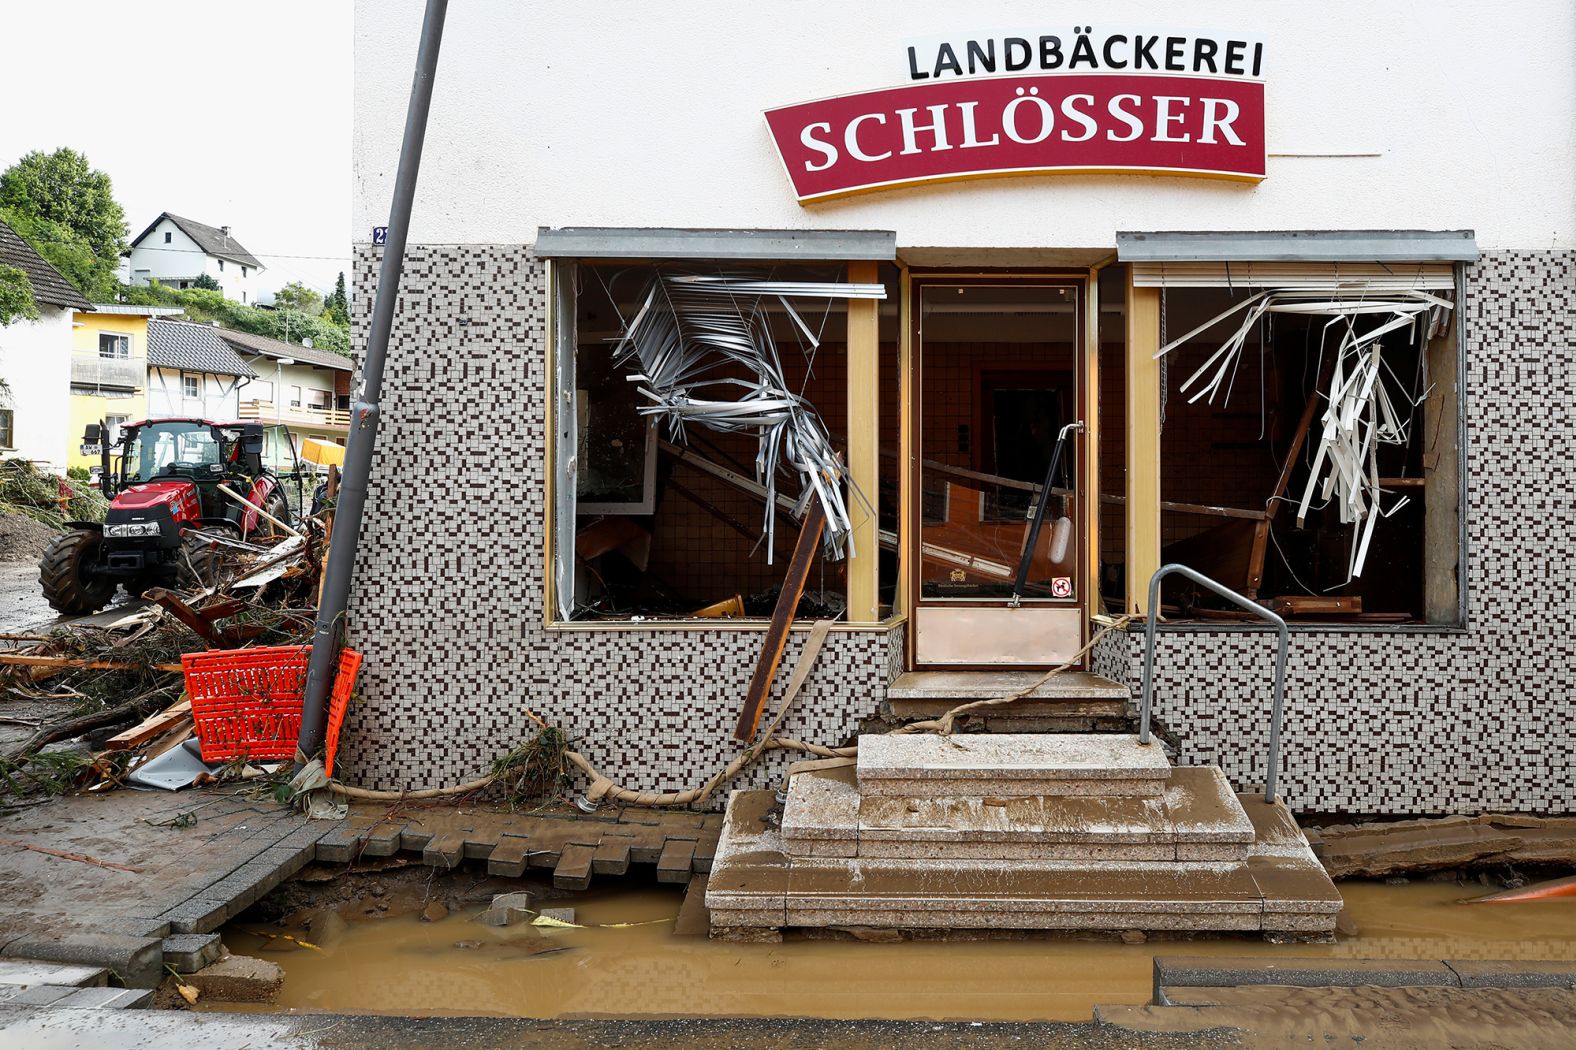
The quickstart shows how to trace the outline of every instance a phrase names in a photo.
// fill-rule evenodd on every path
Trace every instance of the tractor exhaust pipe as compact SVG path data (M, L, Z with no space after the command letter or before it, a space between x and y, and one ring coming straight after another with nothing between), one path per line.
M427 0L387 231L362 374L362 391L354 406L334 520L334 532L329 551L306 680L302 721L298 744L299 756L309 759L323 749L327 700L335 672L359 539L377 433L382 380L401 277L404 254L448 0Z

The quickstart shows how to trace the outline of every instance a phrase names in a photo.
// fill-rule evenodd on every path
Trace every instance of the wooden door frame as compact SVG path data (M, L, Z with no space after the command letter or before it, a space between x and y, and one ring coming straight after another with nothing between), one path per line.
M901 565L903 610L909 625L904 642L907 668L916 668L917 611L921 602L922 550L922 469L925 456L922 425L924 346L920 323L924 287L928 285L1059 284L1075 288L1073 354L1074 395L1073 411L1087 423L1084 431L1075 434L1071 452L1079 481L1079 533L1075 578L1079 585L1080 640L1086 644L1097 592L1090 591L1090 581L1098 579L1098 567L1087 564L1092 552L1099 551L1098 479L1090 472L1095 466L1092 454L1097 427L1093 417L1098 403L1088 345L1098 334L1090 323L1095 270L1077 268L1036 270L999 269L909 268L906 281L907 314L904 331L910 347L904 377L912 386L904 411L904 425L911 437L903 478L907 482L900 516L906 554ZM1000 607L1001 600L956 600L951 605ZM981 670L1004 670L1000 665L980 665ZM967 666L949 665L950 670L969 670ZM1034 670L1041 665L1024 664L1022 670ZM1087 655L1077 665L1088 667Z

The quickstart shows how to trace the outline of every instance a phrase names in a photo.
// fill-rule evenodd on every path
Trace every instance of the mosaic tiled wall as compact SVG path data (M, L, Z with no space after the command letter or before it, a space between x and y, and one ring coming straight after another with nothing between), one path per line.
M373 787L429 787L472 777L529 729L525 705L570 729L589 758L631 788L682 789L702 780L734 754L730 727L761 637L756 632L547 632L542 626L543 475L542 380L545 291L541 268L524 246L417 246L409 254L385 389L384 427L353 612L354 635L371 656L363 671L363 701L348 720L343 762L349 780ZM1467 305L1470 630L1453 634L1318 632L1295 636L1288 684L1282 791L1300 811L1418 813L1497 810L1576 811L1576 778L1568 740L1576 650L1576 494L1576 252L1489 253L1470 273ZM1157 717L1180 738L1185 762L1219 762L1238 785L1262 783L1271 641L1256 633L1215 631L1164 634L1158 657ZM834 633L783 732L818 742L842 742L902 667L902 632ZM1110 638L1094 652L1095 671L1137 682L1141 637ZM356 261L357 322L364 332L376 258L365 249ZM739 784L767 785L790 757L776 754Z
M1576 812L1576 765L1569 733L1576 710L1576 434L1576 252L1490 252L1469 271L1466 308L1467 362L1466 412L1469 627L1464 634L1321 632L1294 634L1288 673L1281 792L1300 811L1413 814L1499 811ZM1156 715L1179 737L1185 762L1218 762L1238 785L1263 783L1274 638L1261 633L1188 631L1162 635L1157 647ZM1129 636L1129 674L1136 694L1142 667L1142 634Z
M368 655L340 754L347 781L381 789L434 787L470 779L534 729L525 708L567 729L592 763L622 785L639 790L685 789L705 780L737 753L731 730L762 639L758 630L550 632L543 627L545 285L542 265L522 246L417 246L407 256L382 401L383 421L352 607L351 634ZM820 743L843 743L901 667L902 630L831 633L781 733ZM356 264L356 323L365 333L377 257L363 249ZM776 752L738 778L734 786L768 786L798 754ZM807 636L796 632L784 657L779 692Z

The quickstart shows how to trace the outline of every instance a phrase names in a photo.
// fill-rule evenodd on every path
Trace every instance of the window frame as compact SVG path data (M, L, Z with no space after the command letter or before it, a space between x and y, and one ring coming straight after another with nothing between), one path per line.
M1467 399L1469 336L1465 321L1471 308L1468 291L1467 262L1451 261L1454 302L1451 325L1454 339L1455 420L1456 462L1454 489L1458 500L1456 512L1456 615L1450 622L1357 623L1287 620L1288 630L1294 634L1326 635L1353 634L1396 636L1413 635L1465 635L1474 625L1470 586L1471 552L1467 515L1472 507L1468 471L1470 428ZM1270 632L1276 628L1260 622L1170 622L1162 620L1156 626L1161 633L1233 634ZM1156 535L1161 530L1157 505L1155 525ZM1166 466L1162 459L1159 468L1163 475ZM1146 580L1140 588L1148 589Z
M10 407L0 407L0 447L8 451L14 451L16 447L15 442L15 409Z
M552 632L735 632L764 633L771 625L771 618L715 619L572 620L560 615L559 590L563 585L573 586L573 559L568 560L566 575L557 555L559 533L566 528L572 536L578 503L573 497L560 503L564 478L559 471L566 455L572 461L577 449L577 434L570 414L568 431L562 429L567 417L558 411L560 379L567 379L569 391L574 391L577 346L575 335L577 300L573 279L579 264L596 265L618 260L598 257L586 258L549 257L545 260L544 275L547 291L543 378L544 430L546 436L544 524L543 627ZM898 596L889 615L878 621L833 622L832 633L887 633L907 623L903 560L910 539L900 532ZM912 392L910 333L908 325L899 324L897 367L900 381L899 418L906 429ZM889 262L897 272L899 318L907 315L909 297L909 268L899 260ZM795 619L789 623L790 632L808 632L815 626L811 620ZM696 262L688 258L627 260L631 262ZM738 260L744 265L771 265L774 259ZM814 259L777 260L777 262L816 263ZM849 266L849 260L818 260ZM879 413L871 422L879 428ZM567 362L561 351L568 346Z
M132 337L130 333L107 331L101 331L97 332L98 338L98 355L100 359L121 361L131 359L131 351ZM106 339L116 340L124 349L123 353L105 354L105 343Z
M180 377L182 401L199 400L204 400L204 389L203 376L196 374L181 372ZM196 389L196 393L189 393L187 389L187 382L193 383Z

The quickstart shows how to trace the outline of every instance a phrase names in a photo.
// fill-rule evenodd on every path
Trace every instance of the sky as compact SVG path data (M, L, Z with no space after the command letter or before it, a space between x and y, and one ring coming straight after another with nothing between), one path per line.
M98 0L58 0L40 4L8 4L4 17L5 59L0 64L0 171L28 152L70 146L109 175L134 238L164 210L214 226L230 225L234 236L265 264L264 287L271 292L292 280L330 291L340 270L349 274L352 94L352 0L163 0L153 5Z

